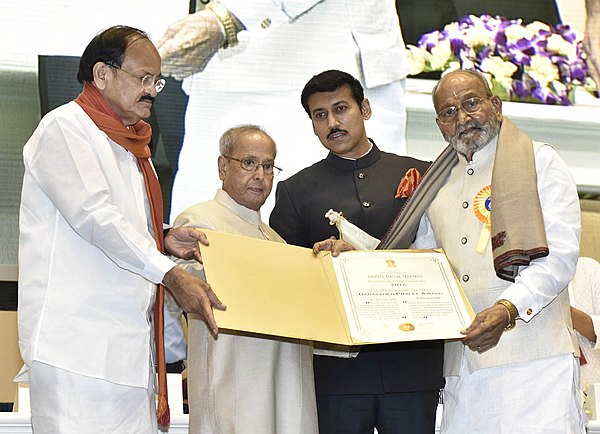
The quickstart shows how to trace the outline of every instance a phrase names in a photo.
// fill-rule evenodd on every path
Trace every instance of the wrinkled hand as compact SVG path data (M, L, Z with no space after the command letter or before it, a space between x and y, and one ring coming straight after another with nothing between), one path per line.
M220 310L225 310L226 306L218 298L208 283L202 279L192 274L185 271L179 266L175 266L164 276L163 283L171 292L184 311L201 315L204 319L214 335L218 334L218 328L211 308L216 308Z
M592 10L588 10L588 15L586 21L586 27L584 39L584 44L585 50L588 56L587 60L587 64L590 75L596 83L596 87L600 92L600 10L595 10L600 8L597 1L597 4L591 7Z
M209 10L202 10L177 21L169 25L165 33L157 44L157 48L161 56L162 62L162 73L167 76L172 76L176 79L180 80L204 69L210 60L225 43L225 37L222 32L219 21L215 14Z
M505 328L510 323L510 316L508 310L503 305L494 305L478 313L470 326L460 332L466 335L462 340L463 344L467 346L473 351L482 353L496 346Z
M350 244L340 239L337 239L333 236L328 239L321 241L315 243L313 247L313 253L317 254L318 252L323 251L331 251L333 257L337 257L340 253L344 251L355 250L355 248Z
M200 263L202 263L202 259L198 244L199 241L204 245L208 246L209 242L205 234L202 232L190 227L180 227L170 229L165 239L165 251L170 254L179 258L187 260L194 259Z

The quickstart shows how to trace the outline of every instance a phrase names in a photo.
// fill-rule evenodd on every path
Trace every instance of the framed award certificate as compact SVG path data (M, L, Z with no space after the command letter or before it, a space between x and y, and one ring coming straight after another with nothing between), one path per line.
M314 255L311 249L206 230L210 246L200 246L207 280L221 300L228 306L226 311L213 311L220 328L350 346L376 343L461 338L460 331L471 324L474 313L442 250L403 250L349 251L334 259L328 251Z

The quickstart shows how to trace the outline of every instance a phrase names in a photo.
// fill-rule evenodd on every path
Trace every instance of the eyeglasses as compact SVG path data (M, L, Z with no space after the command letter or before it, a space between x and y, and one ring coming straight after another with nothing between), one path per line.
M450 106L443 109L437 113L437 118L440 123L444 125L452 123L456 121L458 115L459 109L462 109L466 114L470 115L475 114L482 110L483 106L483 101L489 97L484 98L474 97L470 97L461 102L459 106Z
M160 93L166 85L166 81L164 78L160 78L155 81L152 75L148 74L142 77L129 72L116 65L111 62L106 62L106 64L114 68L119 70L140 80L142 85L145 90L150 90L153 85L157 93Z
M262 167L265 175L274 176L281 172L282 169L274 165L274 162L259 163L258 161L250 157L246 157L239 159L229 156L223 156L229 160L232 160L240 162L240 167L247 171L256 171L260 167Z

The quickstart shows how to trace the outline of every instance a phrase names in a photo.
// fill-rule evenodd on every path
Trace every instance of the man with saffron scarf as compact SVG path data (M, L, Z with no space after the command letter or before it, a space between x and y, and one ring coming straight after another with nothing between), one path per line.
M54 110L44 117L23 150L25 168L20 214L19 331L21 351L25 364L17 379L30 382L32 423L35 433L156 433L158 423L168 425L169 415L167 403L162 314L165 284L185 310L203 315L213 333L218 332L211 308L224 308L207 283L182 269L164 255L164 251L186 259L201 259L196 242L203 237L190 229L174 229L163 239L162 204L159 184L150 160L151 128L142 119L149 116L153 101L164 85L159 54L144 32L126 26L116 26L101 32L89 43L81 58L77 79L84 85L83 91L75 100ZM154 366L158 368L159 401L155 416ZM156 337L156 352L152 351Z
M484 76L472 71L454 71L443 77L432 92L437 124L449 145L431 166L379 248L394 248L405 239L412 239L418 226L415 248L440 247L444 249L477 315L461 341L446 343L443 369L446 381L441 432L446 434L483 433L582 433L584 421L579 395L578 345L571 323L567 286L574 276L579 251L580 215L576 186L566 165L551 146L533 141L502 114L502 102L490 89Z

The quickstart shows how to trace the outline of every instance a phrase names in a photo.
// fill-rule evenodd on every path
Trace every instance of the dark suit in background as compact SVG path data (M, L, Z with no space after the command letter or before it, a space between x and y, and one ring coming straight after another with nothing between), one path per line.
M330 226L325 214L330 208L343 213L347 219L372 235L381 239L406 199L395 199L396 188L408 169L415 167L422 175L430 163L382 152L374 144L372 150L365 156L356 160L343 159L330 152L327 158L278 183L276 194L276 203L270 218L270 224L288 243L311 248L314 243L338 234L335 226ZM430 427L421 427L424 409L429 407L420 399L437 395L438 390L443 387L442 370L443 347L440 341L421 342L363 346L357 358L347 359L315 355L314 363L317 398L321 430L321 406L326 405L326 397L334 395L382 395L386 393L411 392L426 392L402 394L410 406L403 415L401 422L392 432L412 434L432 432L436 414L434 408ZM352 406L343 409L346 414L347 427L336 426L335 432L357 432Z

